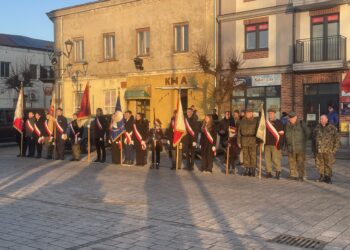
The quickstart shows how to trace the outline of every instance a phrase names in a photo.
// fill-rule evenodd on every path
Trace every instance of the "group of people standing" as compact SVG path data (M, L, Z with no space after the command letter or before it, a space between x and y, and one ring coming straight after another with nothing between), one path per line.
M170 122L164 133L160 119L154 119L153 125L150 129L149 122L142 113L137 113L134 118L131 111L126 111L123 115L125 132L116 138L112 138L113 122L117 113L112 116L112 120L109 124L100 107L96 111L96 116L93 122L93 135L97 156L95 162L106 162L106 153L105 142L110 141L112 154L112 163L118 164L131 165L143 166L147 164L148 150L152 151L152 160L151 169L160 169L160 154L166 144L168 145L169 155L172 159L172 169L181 168L183 154L185 157L185 169L193 171L197 152L201 160L200 171L207 173L212 172L214 158L217 151L217 140L220 140L220 148L224 149L226 157L226 163L232 174L236 173L236 161L244 167L243 176L255 176L257 167L257 154L259 145L263 143L257 136L257 132L260 118L254 116L254 109L248 106L245 111L226 111L220 122L215 109L212 114L207 114L202 121L198 121L196 110L192 107L187 109L184 118L186 133L179 143L178 149L172 145L175 130L176 112L175 110ZM277 119L275 108L270 108L267 113L266 126L266 139L264 145L266 171L266 178L273 178L280 179L282 168L282 150L288 153L289 179L303 181L306 175L305 166L305 153L307 140L311 138L312 142L312 148L315 158L315 163L320 175L318 180L331 184L332 170L335 153L340 145L340 137L335 123L337 119L331 113L331 122L328 115L321 115L319 124L311 133L305 122L299 119L296 113L292 111L284 115L281 120ZM39 113L29 112L26 119L23 134L24 140L21 146L22 151L19 156L53 159L52 158L64 160L65 141L70 140L72 147L72 161L80 160L80 145L84 132L84 128L78 125L77 114L73 114L73 119L69 124L62 113L62 109L58 108L56 112L56 119L48 112L44 117Z

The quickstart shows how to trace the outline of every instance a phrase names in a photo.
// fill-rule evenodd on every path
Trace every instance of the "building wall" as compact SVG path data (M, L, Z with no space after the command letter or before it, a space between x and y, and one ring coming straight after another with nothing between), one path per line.
M51 64L48 56L48 52L35 50L8 47L4 46L0 46L0 61L10 62L10 77L13 73L17 74L21 72L25 66L29 67L30 63L31 64L37 65L37 75L40 75L40 66L50 66ZM34 86L25 88L25 95L29 94L29 92L33 92L37 96L37 100L31 102L27 99L26 106L36 108L46 108L49 106L50 98L45 96L43 90L43 82L36 79L32 79L33 85ZM14 90L10 90L6 88L5 83L7 78L0 78L0 108L14 108L16 104L16 100L19 94Z
M94 109L103 103L103 91L108 88L121 88L121 82L127 81L125 92L129 86L140 84L144 81L129 83L133 78L129 75L140 77L138 79L147 79L151 76L167 74L176 74L180 72L202 72L196 65L193 53L197 49L207 47L211 58L214 59L214 1L208 0L151 0L133 1L129 4L119 0L106 1L60 10L49 14L53 20L55 28L55 46L59 49L64 48L64 41L80 37L84 37L85 59L89 64L87 77L82 79L84 86L89 80L94 97ZM143 57L144 71L137 71L133 61L137 53L137 29L150 27L150 56ZM189 53L174 53L174 24L187 22L189 26ZM115 32L116 44L116 59L111 61L103 61L103 34ZM63 81L63 99L62 105L68 117L72 111L72 103L73 99L71 80L66 76ZM73 69L82 69L82 65L74 63L72 59L63 58L61 66L66 65L70 61L73 65ZM170 119L170 115L164 115L164 119ZM175 109L174 103L169 110ZM149 84L153 84L153 81L149 80ZM211 84L214 84L212 79Z

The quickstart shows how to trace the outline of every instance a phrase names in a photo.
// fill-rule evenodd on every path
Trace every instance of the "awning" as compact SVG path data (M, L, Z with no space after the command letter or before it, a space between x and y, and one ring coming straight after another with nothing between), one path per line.
M126 90L125 93L125 98L126 100L139 99L150 99L150 94L146 91L142 89L133 89L129 90Z

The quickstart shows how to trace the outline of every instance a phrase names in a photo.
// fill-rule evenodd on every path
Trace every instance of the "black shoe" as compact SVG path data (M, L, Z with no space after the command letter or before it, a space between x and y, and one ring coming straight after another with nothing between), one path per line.
M249 176L254 177L255 177L256 173L256 172L255 168L251 168L251 175Z
M39 159L41 158L41 155L37 155L36 158Z
M321 176L318 178L319 179L315 181L319 182L325 182L325 177L323 175L319 175Z
M327 176L324 176L324 182L328 184L332 184L332 182L331 177Z
M172 165L171 170L175 170L176 168L177 167L173 166Z
M75 161L75 159L73 158L71 158L70 161Z
M289 176L288 179L291 180L296 180L294 181L298 180L298 177Z
M303 177L299 177L298 179L301 183L302 181L303 183L304 179Z
M245 170L243 174L243 176L247 176L251 174L250 173L249 168L245 168Z
M107 160L103 159L99 162L104 163L105 163L105 161Z
M20 153L18 156L17 154L17 157L21 157Z
M98 158L93 162L100 162L102 161Z
M160 163L156 163L156 169L160 169L159 168Z
M279 180L280 178L280 171L277 171L276 174L276 179Z
M272 178L272 176L271 172L267 172L266 174L266 178Z

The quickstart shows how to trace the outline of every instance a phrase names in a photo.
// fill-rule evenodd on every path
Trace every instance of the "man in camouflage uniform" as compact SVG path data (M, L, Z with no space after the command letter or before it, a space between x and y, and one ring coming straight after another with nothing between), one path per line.
M253 111L252 107L248 107L245 113L245 117L241 120L240 125L238 131L238 146L242 149L243 155L243 164L245 168L244 176L255 176L256 161L257 155L257 140L256 136L258 125L258 120L253 117Z
M318 181L321 182L323 181L327 183L331 183L332 170L332 166L335 162L335 158L334 156L340 145L340 137L336 127L334 125L330 124L326 115L322 115L320 118L320 122L317 126L313 132L313 137L312 135L313 143L313 150L315 157L315 163L320 175Z
M289 121L286 126L285 136L288 153L288 158L290 173L289 179L303 181L305 173L305 154L306 142L309 135L309 131L304 121L299 120L295 112L291 111L288 115L289 117Z

